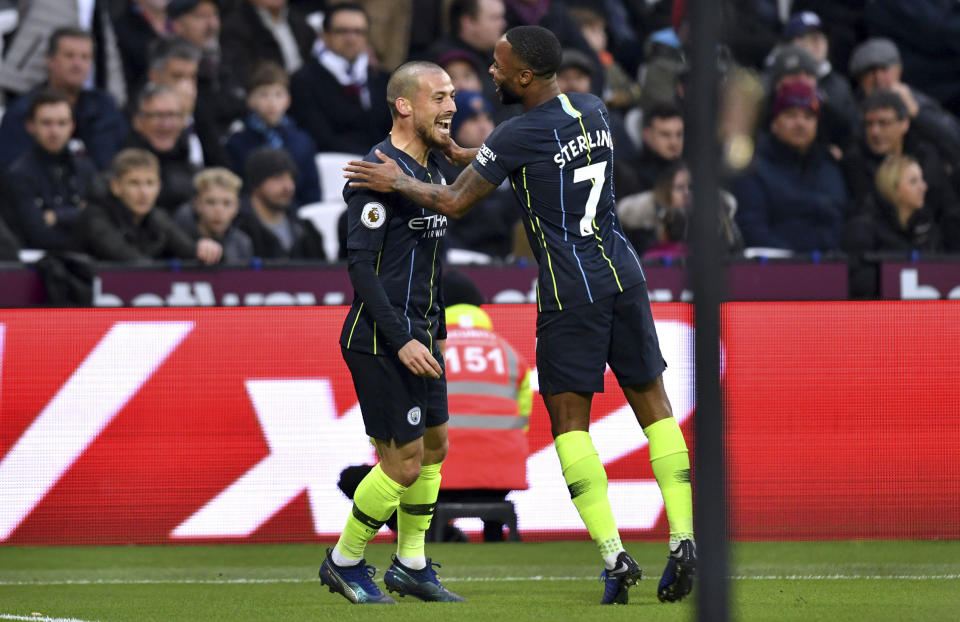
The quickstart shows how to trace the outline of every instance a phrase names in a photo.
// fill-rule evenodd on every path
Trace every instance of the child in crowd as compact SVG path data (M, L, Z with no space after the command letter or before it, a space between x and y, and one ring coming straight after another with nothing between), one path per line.
M146 150L131 148L119 152L111 163L109 192L103 200L88 205L81 213L79 224L80 247L99 260L132 262L174 258L185 259L197 259L208 265L219 262L222 254L222 245L207 237L194 241L162 210L154 209L160 190L160 166L157 157Z
M255 149L265 146L284 149L290 154L297 168L297 204L303 205L320 201L320 183L315 161L316 146L311 137L299 128L286 114L291 102L287 73L278 65L271 62L263 62L255 68L248 84L247 104L249 113L243 122L243 128L229 136L226 146L233 171L241 175L245 168L246 159Z
M239 193L243 182L239 177L227 169L216 167L206 169L197 174L193 180L196 194L192 202L183 205L176 214L176 223L195 239L206 237L217 241L224 248L221 263L231 265L247 265L253 257L253 244L249 237L232 224L239 210Z

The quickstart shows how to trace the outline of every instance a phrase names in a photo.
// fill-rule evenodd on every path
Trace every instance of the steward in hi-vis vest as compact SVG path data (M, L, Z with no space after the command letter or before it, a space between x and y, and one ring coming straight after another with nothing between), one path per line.
M495 334L489 316L477 306L459 303L446 308L447 337L445 354L449 419L448 438L452 449L444 463L442 485L443 490L481 489L508 490L527 489L526 466L529 450L526 433L532 402L530 383L531 370L524 359L502 338Z

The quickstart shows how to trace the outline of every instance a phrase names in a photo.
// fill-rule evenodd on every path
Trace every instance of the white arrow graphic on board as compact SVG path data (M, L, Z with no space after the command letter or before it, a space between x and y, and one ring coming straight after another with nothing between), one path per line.
M65 383L0 462L0 541L6 540L77 459L147 381L157 368L167 359L193 327L192 322L119 322L112 327ZM0 330L0 350L3 334Z
M336 486L340 472L349 465L372 463L373 451L365 433L358 404L338 419L330 380L324 379L248 380L246 387L270 450L269 454L171 532L171 536L179 538L202 537L243 537L251 534L304 490L308 492L315 532L320 533L336 533L340 531L352 504Z

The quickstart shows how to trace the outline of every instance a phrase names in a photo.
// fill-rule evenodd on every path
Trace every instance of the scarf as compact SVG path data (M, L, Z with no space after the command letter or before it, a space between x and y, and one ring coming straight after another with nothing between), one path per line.
M263 136L267 145L273 148L284 148L284 141L282 136L280 130L288 127L291 123L285 114L276 127L268 127L264 121L258 114L251 112L246 119L245 123L248 128Z

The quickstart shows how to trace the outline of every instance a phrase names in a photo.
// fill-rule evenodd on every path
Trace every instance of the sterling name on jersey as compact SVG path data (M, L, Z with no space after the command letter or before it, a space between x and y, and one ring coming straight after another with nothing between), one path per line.
M614 153L606 108L600 99L592 95L571 93L561 95L501 124L485 141L471 165L489 182L498 185L508 176L524 215L523 221L530 245L539 262L538 305L539 310L559 310L589 303L621 292L644 281L639 257L623 233L614 211L614 190L612 174Z
M365 188L352 188L347 185L343 191L348 211L347 249L377 252L376 271L380 282L395 312L411 336L435 352L439 328L442 321L441 272L442 241L447 225L447 217L421 207L398 193L381 194ZM353 351L371 354L395 354L395 349L388 347L383 335L362 299L355 293L351 308L346 318L340 340L342 346ZM365 161L380 162L375 153L376 148L395 160L405 174L429 183L446 183L438 168L436 158L431 152L426 169L404 152L394 147L388 138L376 146L364 157ZM396 349L405 344L392 344Z

